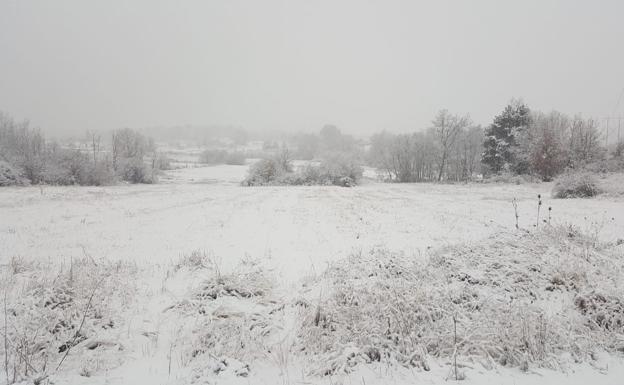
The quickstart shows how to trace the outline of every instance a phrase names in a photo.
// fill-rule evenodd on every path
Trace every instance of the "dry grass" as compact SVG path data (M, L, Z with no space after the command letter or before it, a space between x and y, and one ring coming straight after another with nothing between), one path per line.
M120 350L124 343L110 338L124 321L119 311L134 300L134 289L129 278L135 275L135 267L87 258L72 261L69 265L61 266L45 263L38 263L15 258L2 267L3 316L1 329L5 347L2 353L3 371L8 383L30 378L41 378L64 368L82 365L85 358L97 359L102 350ZM114 366L119 357L108 362L98 361L99 368Z
M622 253L613 245L604 245L571 227L547 227L537 233L515 232L501 233L479 244L445 248L434 253L424 260L378 250L362 255L355 255L332 266L316 284L325 294L315 307L310 307L302 320L299 336L299 348L312 362L312 373L323 375L346 372L358 364L378 361L429 370L428 360L432 357L453 366L456 359L461 366L479 363L488 369L498 365L517 366L526 371L532 365L562 370L569 360L580 361L590 359L596 351L624 351L623 268Z
M228 372L232 375L245 377L251 372L251 365L255 360L266 358L271 344L271 337L281 329L275 317L280 305L271 297L275 281L255 260L244 259L231 273L223 274L213 258L196 258L186 259L193 268L199 265L203 268L194 272L205 277L201 284L191 290L188 295L173 308L186 320L174 347L182 352L182 364L193 369L195 379L199 379Z

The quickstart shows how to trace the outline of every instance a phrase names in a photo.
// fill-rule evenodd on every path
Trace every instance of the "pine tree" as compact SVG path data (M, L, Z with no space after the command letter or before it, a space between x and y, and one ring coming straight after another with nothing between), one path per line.
M484 144L484 151L482 155L482 163L493 173L499 173L505 170L510 170L517 173L522 173L529 169L525 158L520 151L521 138L525 133L531 121L530 114L530 110L522 101L513 100L505 108L501 114L496 116L492 124L487 128L485 133L486 137Z

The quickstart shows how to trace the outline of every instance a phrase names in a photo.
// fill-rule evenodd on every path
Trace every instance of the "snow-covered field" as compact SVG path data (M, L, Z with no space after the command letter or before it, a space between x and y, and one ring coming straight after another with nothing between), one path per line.
M513 228L515 221L511 199L518 198L521 227L531 228L536 221L538 193L543 195L542 219L548 217L547 207L552 206L552 222L568 222L599 232L607 240L621 236L624 228L624 199L594 199L550 200L551 184L521 185L488 184L478 185L388 184L369 182L352 189L327 186L260 187L244 188L238 185L246 170L245 166L216 166L174 170L158 185L127 185L108 187L55 187L5 188L0 191L0 257L5 261L12 256L58 260L84 255L155 263L175 261L182 255L197 249L213 253L227 265L232 265L246 255L270 260L273 266L284 271L288 280L295 280L312 268L321 269L327 262L356 250L366 250L376 245L417 254L429 248L465 241L476 241L504 228Z
M220 273L227 274L248 258L256 260L275 282L274 295L294 299L303 282L323 272L329 264L353 254L379 248L421 259L430 250L456 244L474 243L515 227L512 199L517 198L520 228L533 229L537 219L537 194L542 195L541 224L572 223L605 241L614 242L624 237L624 198L615 196L586 199L554 200L550 198L551 184L510 185L506 184L441 185L435 184L383 184L368 180L356 188L324 187L241 187L238 183L245 176L246 166L215 166L171 170L157 185L125 185L106 187L37 187L0 189L0 262L7 265L13 257L61 265L82 258L123 262L135 265L138 272L132 278L138 299L130 309L119 309L126 319L121 333L108 338L124 339L123 362L108 370L95 368L88 377L68 370L50 377L55 384L72 383L114 384L133 383L183 383L189 380L182 354L176 351L181 337L180 317L164 309L181 300L202 281L201 273L187 269L171 270L183 257L199 252L218 265ZM319 377L306 374L304 365L283 352L279 357L254 358L250 374L225 370L219 376L195 378L199 383L292 384L315 383L373 384L442 383L448 378L448 368L432 366L432 370L425 372L402 368L370 365L346 375ZM620 384L624 375L624 361L614 355L602 358L603 371L582 363L567 372L536 369L527 374L517 369L500 368L488 370L478 367L468 368L465 383L520 384L548 383L557 384ZM282 334L287 340L290 320L285 317Z

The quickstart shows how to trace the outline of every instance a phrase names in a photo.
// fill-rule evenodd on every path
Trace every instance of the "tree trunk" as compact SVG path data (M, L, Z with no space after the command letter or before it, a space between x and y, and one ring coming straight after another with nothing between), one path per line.
M439 171L438 177L438 181L441 181L443 174L446 160L446 156L447 155L443 154Z

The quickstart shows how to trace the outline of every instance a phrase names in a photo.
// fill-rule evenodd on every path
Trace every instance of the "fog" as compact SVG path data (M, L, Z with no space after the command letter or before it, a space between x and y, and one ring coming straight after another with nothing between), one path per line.
M80 132L87 129L216 124L239 126L251 130L311 131L331 122L350 134L367 134L377 130L406 131L428 127L437 110L443 108L471 116L475 122L485 124L513 97L521 97L532 109L556 110L600 118L624 113L624 103L617 103L624 84L624 53L622 49L624 3L620 1L428 1L165 1L143 0L108 2L4 0L0 3L0 109L20 119L25 118L50 133Z

